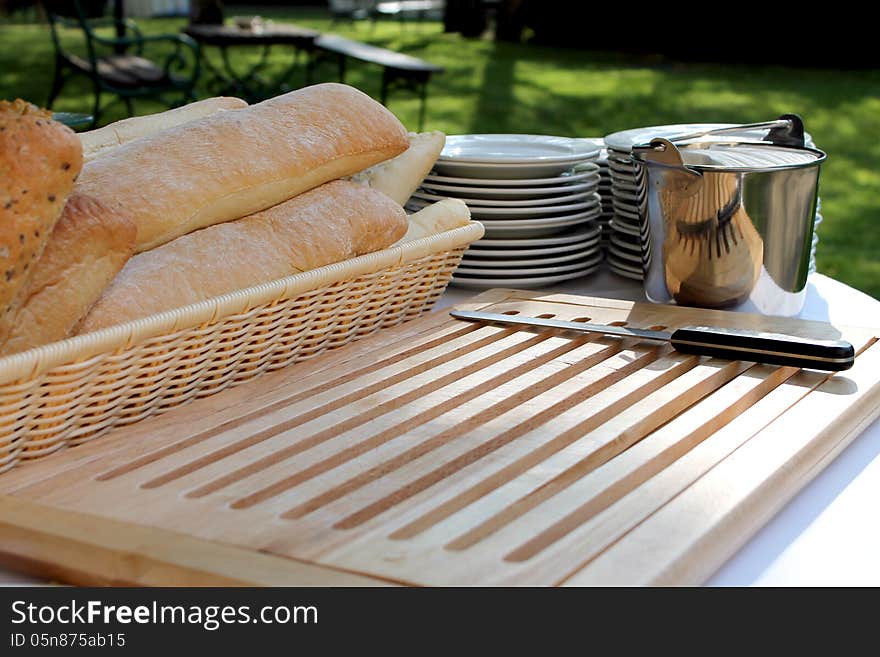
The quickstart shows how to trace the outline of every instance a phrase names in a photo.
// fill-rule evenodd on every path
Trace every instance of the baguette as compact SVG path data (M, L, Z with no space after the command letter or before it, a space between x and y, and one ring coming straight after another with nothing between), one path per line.
M468 206L459 199L445 199L432 204L409 216L407 232L401 241L406 242L436 234L466 225L470 222L470 212Z
M69 200L27 282L17 294L11 311L0 320L0 357L59 340L68 336L133 253L136 231L133 220L110 210L94 199L74 194Z
M242 109L226 111L131 142L87 163L77 183L77 191L94 197L136 220L138 233L136 251L149 250L194 230L249 215L277 204L331 180L347 176L400 153L408 147L407 132L392 113L365 94L347 85L328 83L304 88Z
M10 310L10 304L25 283L32 267L40 257L82 166L82 149L76 134L63 124L52 120L51 113L17 99L13 102L0 101L0 273L0 316Z
M351 179L364 185L383 192L399 204L404 205L423 181L426 175L433 167L445 144L445 133L438 131L422 133L410 133L409 138L410 144L408 149L398 156L375 165L364 171L354 175Z
M214 97L195 102L163 112L120 120L104 127L78 134L83 147L83 160L87 162L107 153L119 146L139 138L150 136L164 130L226 110L239 109L248 106L246 101L233 97Z
M176 308L384 248L399 239L406 231L406 216L402 208L381 193L347 181L333 181L271 208L238 220L212 226L181 237L156 249L134 256L97 302L78 329L81 334Z

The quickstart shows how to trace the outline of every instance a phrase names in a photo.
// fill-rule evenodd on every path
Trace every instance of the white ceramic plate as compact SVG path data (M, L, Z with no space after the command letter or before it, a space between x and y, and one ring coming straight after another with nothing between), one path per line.
M587 239L591 239L598 234L598 224L591 223L559 235L540 237L503 239L488 238L475 241L471 246L488 247L538 248L545 247L553 247L565 245L574 245Z
M500 220L535 219L545 218L550 216L557 217L562 214L577 212L596 211L597 216L601 211L599 195L593 194L586 200L575 203L529 207L501 207L469 206L472 217L477 219Z
M438 159L438 163L449 161L469 163L511 164L522 163L564 163L571 164L581 161L595 159L599 154L601 147L590 140L558 136L521 134L466 134L448 136Z
M622 244L614 239L620 233L616 233L612 235L609 243L609 247L613 248L615 253L623 256L627 256L631 258L637 258L641 261L643 252L640 246L628 244Z
M609 267L612 272L620 276L630 279L640 281L644 279L642 272L631 269L618 266L609 258Z
M614 206L615 215L620 217L625 223L638 227L641 223L638 206L628 205L622 202L617 202Z
M634 180L625 180L615 177L612 182L612 192L624 192L632 194L637 194L644 189L647 185L640 187Z
M612 244L609 248L609 255L613 255L616 259L629 264L634 267L639 268L643 261L641 255L637 255L620 249L616 247Z
M487 235L490 239L503 238L532 237L544 237L558 233L565 229L594 220L595 214L585 213L572 215L529 220L525 219L509 221L497 221L481 220Z
M472 244L466 251L463 257L466 259L483 261L490 260L518 260L524 258L545 258L566 256L578 252L587 251L596 247L601 239L601 229L597 224L593 224L599 230L587 239L571 244L565 244L553 247L519 248L505 248L501 247L491 248L481 248Z
M596 250L592 249L565 257L511 261L487 261L486 263L470 261L465 264L464 261L456 270L456 274L471 276L498 275L511 276L526 276L538 274L551 274L562 273L584 266L596 257Z
M613 202L620 204L637 208L641 205L646 203L647 196L640 198L628 192L617 190L612 195Z
M576 167L570 172L566 172L561 175L549 177L514 179L470 178L440 175L432 172L425 176L425 181L454 185L504 187L521 187L555 185L586 180L595 176L598 168L595 164L587 163Z
M549 216L535 216L506 218L505 217L476 219L487 228L494 227L517 227L549 225L559 222L572 220L577 221L584 222L593 220L599 216L600 210L594 207L583 209L577 209L569 213Z
M559 218L562 213L581 212L595 212L597 217L602 213L602 207L600 203L592 199L585 202L573 204L562 204L554 206L499 208L480 206L470 206L469 208L473 219L481 221L511 221L539 219ZM411 197L404 207L408 213L414 213L434 203L434 201Z
M595 186L585 191L535 199L486 199L468 198L460 196L440 195L431 193L422 189L415 191L412 196L417 199L429 201L437 201L449 198L457 198L467 204L472 211L479 211L490 210L494 208L508 208L527 207L540 208L585 202L592 199L597 203L602 200L595 191Z
M639 278L643 278L643 271L640 263L635 263L629 260L620 258L617 254L609 250L607 257L608 264L614 268L626 270L633 275L638 275Z
M615 215L619 217L624 222L635 227L638 227L642 224L639 211L639 207L634 205L628 205L621 202L616 202L613 207Z
M481 180L490 179L498 179L521 180L558 176L572 167L575 162L551 162L507 163L480 163L437 160L433 169L438 173L445 176L454 176Z
M635 179L628 179L624 180L615 176L612 181L612 191L622 191L632 193L639 193L640 187L635 181Z
M623 249L637 252L641 252L641 241L640 237L618 232L616 232L611 235L611 242Z
M492 259L505 259L526 257L533 258L553 257L557 255L568 254L594 248L600 241L601 230L597 230L595 234L588 239L570 244L565 244L558 246L549 246L529 248L479 248L478 243L472 244L464 254L465 259L485 260ZM529 239L515 241L522 242L529 242Z
M615 192L613 195L613 199L619 204L635 208L639 208L643 205L646 205L647 197L645 196L640 197L624 192Z
M612 175L614 178L635 179L636 168L630 163L625 163L617 159L611 159L609 162L609 167Z
M636 195L645 193L645 186L641 186L634 181L626 181L616 178L612 182L612 190L615 192L622 192Z
M539 249L479 250L468 248L463 257L462 262L475 267L487 266L491 263L497 262L546 261L559 258L560 263L562 258L571 259L579 255L594 253L600 246L601 239L597 237L589 241L571 245Z
M615 216L609 224L612 231L619 232L635 237L640 237L639 228L628 224L622 223Z
M487 199L492 200L534 199L544 196L562 196L570 194L594 192L601 188L595 176L584 181L570 184L524 188L520 187L511 188L452 185L431 182L427 180L422 183L422 189L430 193L439 194L445 194L450 197L459 198L465 200L469 198L478 199L480 203Z
M597 260L595 263L586 265L583 269L574 270L566 273L554 275L539 275L521 278L493 277L486 278L459 276L454 275L451 282L455 285L468 288L481 289L486 289L498 287L537 288L582 277L596 272L599 268L601 260Z

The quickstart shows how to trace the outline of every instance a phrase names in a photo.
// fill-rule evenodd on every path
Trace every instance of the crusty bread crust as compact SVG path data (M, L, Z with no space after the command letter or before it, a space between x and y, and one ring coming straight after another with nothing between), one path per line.
M82 166L82 149L76 134L66 126L51 119L51 114L19 100L14 102L0 101L0 316L8 311L11 302L28 278L30 270L40 257Z
M213 97L194 102L180 107L149 115L133 117L114 122L104 127L78 134L83 147L83 160L87 162L106 154L119 146L139 138L151 136L167 129L209 116L224 110L240 109L249 106L244 100L233 97Z
M27 282L13 300L13 309L0 320L0 357L66 338L81 320L133 253L137 228L132 220L109 209L94 199L81 195L72 195L69 200Z
M381 191L401 205L405 204L433 167L445 144L445 133L438 131L421 133L409 133L409 148L401 154L393 158L375 165L351 177L352 180Z
M225 111L125 144L86 164L77 184L78 191L92 196L135 219L138 229L137 252L145 251L200 228L246 216L282 202L326 182L354 173L398 154L408 147L407 132L394 115L380 104L351 86L330 83L311 86L238 110Z
M427 206L408 217L408 229L402 241L406 242L433 235L466 225L470 222L470 212L468 206L461 199L449 198L437 202Z
M406 232L407 220L403 209L383 194L348 181L333 181L266 210L241 219L208 227L181 237L160 247L133 257L88 314L77 332L84 333L169 310L384 248L398 240Z

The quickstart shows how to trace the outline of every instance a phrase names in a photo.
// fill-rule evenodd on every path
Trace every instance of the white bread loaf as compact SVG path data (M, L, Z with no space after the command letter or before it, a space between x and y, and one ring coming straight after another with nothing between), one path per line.
M422 133L410 133L409 138L410 144L408 149L396 157L373 166L364 171L352 176L352 180L383 192L399 204L404 205L423 181L426 175L433 167L445 144L445 133L438 131Z
M139 138L150 136L167 129L226 110L239 109L249 105L244 100L233 97L212 97L163 112L124 119L95 130L79 133L79 137L83 147L83 160L87 162L107 153L121 145Z
M153 250L134 256L97 302L79 328L80 334L186 305L384 248L399 239L406 232L407 220L403 209L381 193L347 181L333 181L266 210L238 220L212 226L186 235Z
M391 112L362 92L345 85L330 83L311 86L242 109L225 111L127 143L86 164L75 187L78 192L90 195L134 219L138 228L137 252L148 250L200 228L246 216L275 205L326 182L349 175L403 152L408 146L407 132Z
M445 199L432 204L409 216L407 232L401 241L406 242L436 234L466 225L470 222L470 211L466 204L459 199Z
M12 309L0 321L0 357L66 338L83 318L133 253L137 228L132 220L107 208L94 199L81 195L74 195L69 198L31 275L14 300Z

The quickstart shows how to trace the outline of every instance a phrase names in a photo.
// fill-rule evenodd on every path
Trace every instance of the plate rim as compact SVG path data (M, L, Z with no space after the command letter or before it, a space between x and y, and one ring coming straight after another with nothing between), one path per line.
M512 224L516 226L525 226L540 227L546 225L553 225L554 222L561 221L580 221L584 223L594 220L599 217L602 212L590 211L582 212L566 215L546 217L540 217L532 219L513 219L507 220L503 219L495 220L487 219L483 220L479 219L474 220L484 224L484 228L504 228L498 224ZM537 224L533 222L546 222ZM489 226L484 223L489 221Z
M512 174L509 179L544 177L554 174L558 175L572 168L583 160L567 162L546 162L506 163L478 163L454 161L446 161L436 160L434 169L442 172L443 168L447 167L453 171L472 170L476 169L483 172L494 169L496 173L505 173ZM484 172L479 175L463 176L473 178L483 178Z
M602 259L598 259L595 264L585 266L584 269L572 271L564 274L543 277L539 276L535 276L523 278L498 279L489 281L485 279L474 279L472 283L467 277L459 277L458 281L453 273L452 280L453 283L457 282L465 285L469 283L487 287L520 286L532 284L552 284L591 274L599 270L602 263Z
M571 205L575 199L584 199L584 203L593 196L599 196L597 203L601 203L601 197L597 192L588 190L566 195L545 197L537 199L512 199L508 200L488 199L477 199L462 197L443 196L416 191L410 196L415 199L436 202L451 198L463 201L472 212L482 212L498 209L544 209ZM495 201L491 203L479 203L475 201Z
M498 261L498 266L481 267L462 263L455 271L472 271L476 269L497 270L511 272L520 270L524 268L531 270L545 268L555 268L556 264L564 266L569 266L564 264L578 261L579 259L588 260L594 258L597 254L594 250L586 251L573 254L569 257L550 258L544 259L550 261L543 264L533 264L529 265L528 262L517 264L516 262L504 261Z
M601 183L591 181L551 186L536 186L529 188L521 188L487 187L447 185L440 183L436 184L426 179L421 184L419 188L437 189L442 192L462 192L490 194L511 195L518 194L523 195L533 193L539 195L552 196L568 189L586 192L585 190L598 189ZM465 196L455 196L455 198L468 198Z
M568 239L569 238L578 237L578 235L571 235L553 236L527 238L482 238L476 242L490 243L497 243L495 244L489 244L496 246L504 246L496 242L514 242L533 241L531 242L552 240L551 245L556 244L570 244L577 243L571 241L559 242L558 240ZM600 226L597 232L601 237L601 228ZM541 244L537 244L534 246L542 246Z
M535 178L506 179L500 178L478 178L468 177L446 176L434 173L433 169L423 178L426 180L437 180L454 184L460 184L453 181L460 180L469 181L461 186L467 186L472 181L479 181L482 185L489 186L506 186L525 187L541 185L556 181L564 181L581 180L591 175L597 175L597 171L592 171L576 172L569 175L561 175L549 177Z
M503 260L506 258L525 258L529 256L539 258L543 256L552 257L591 249L601 242L601 236L597 236L589 240L583 242L570 245L564 245L556 247L549 247L545 250L540 248L530 249L512 249L508 252L500 251L493 251L491 255L468 249L464 254L463 259L493 260Z
M601 241L601 233L583 242L546 247L536 247L532 249L510 249L506 251L503 249L479 249L466 251L463 257L468 258L469 256L484 259L512 257L523 257L539 253L550 255L569 252L592 247L597 243ZM492 255L486 255L487 250Z
M585 211L594 207L601 211L601 201L592 199L578 203L564 204L545 206L514 207L506 208L502 207L498 208L488 208L480 207L475 210L472 206L468 206L472 217L478 220L483 218L489 221L500 221L504 219L486 217L481 215L514 215L507 218L516 222L523 215L527 215L533 213L540 215L553 215L563 212ZM540 216L535 218L550 218L548 217Z
M443 162L455 162L475 164L513 164L523 162L524 157L504 157L456 156L444 155L451 142L469 138L505 138L509 141L535 140L552 141L560 141L588 147L585 151L563 155L532 156L525 159L525 163L561 163L573 161L589 160L597 157L601 151L601 147L585 138L551 135L504 133L472 133L447 135L444 147L437 159Z

